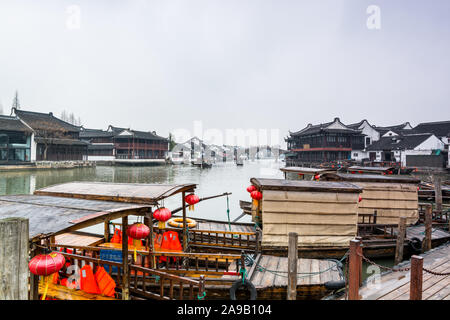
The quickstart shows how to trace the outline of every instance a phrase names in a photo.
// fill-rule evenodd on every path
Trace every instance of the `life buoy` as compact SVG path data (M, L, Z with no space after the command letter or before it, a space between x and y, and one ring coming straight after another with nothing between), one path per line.
M243 282L242 279L238 279L240 280L235 281L231 287L230 290L230 299L233 300L237 300L236 297L236 293L237 289L243 286L247 288L250 292L250 300L256 300L257 296L257 292L255 286L248 280L246 279L245 278Z
M183 226L183 218L170 218L167 223L171 226L173 227L182 228ZM198 223L194 220L189 218L186 218L187 226L190 228L194 228L197 224Z
M409 244L411 248L414 253L421 253L422 251L422 242L419 238L415 237L414 237L410 240Z

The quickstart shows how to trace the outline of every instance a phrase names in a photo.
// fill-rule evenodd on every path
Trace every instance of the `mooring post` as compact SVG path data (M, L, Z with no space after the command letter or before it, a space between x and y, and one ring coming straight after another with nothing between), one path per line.
M404 240L406 235L406 217L400 217L398 227L397 239L396 244L396 249L395 254L394 265L398 265L403 260Z
M431 250L432 245L432 206L431 204L427 204L425 208L425 217L424 221L425 227L425 236L422 245L422 251L425 252L429 250Z
M28 268L29 256L29 223L28 219L22 218L9 218L0 220L0 300L28 300L28 277L29 273Z
M122 216L122 257L123 275L122 280L123 278L122 284L123 282L122 291L122 300L129 300L129 282L130 276L129 278L128 247L128 237L127 233L128 225L128 216L124 216L123 218Z
M410 284L410 300L422 300L422 294L423 272L423 257L414 255L411 258Z
M442 180L440 176L436 174L436 175L433 176L433 180L435 197L435 210L438 216L442 214L442 199L441 180Z
M363 244L362 237L358 236L354 238L360 241L360 246L359 244L357 252L359 257L362 257L363 253ZM363 265L362 264L362 258L360 258L359 269L359 286L363 285L362 284L363 280L362 274L363 276L362 269Z
M349 287L348 292L348 300L359 300L359 293L360 279L361 275L360 274L362 261L362 257L358 254L360 251L360 240L355 239L350 241L349 264L348 269L349 267L348 274L348 283Z
M298 234L293 232L289 232L288 249L288 281L287 300L296 300L297 290L297 275L298 253Z

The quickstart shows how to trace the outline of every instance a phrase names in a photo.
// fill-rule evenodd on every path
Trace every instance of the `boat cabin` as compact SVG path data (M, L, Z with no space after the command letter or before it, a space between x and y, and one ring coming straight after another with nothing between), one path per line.
M252 207L254 213L253 218L262 228L262 250L274 250L278 248L286 248L288 243L288 233L293 232L298 233L298 248L348 247L350 240L357 236L358 226L358 218L357 214L358 204L358 196L362 192L362 188L348 182L302 181L297 181L278 179L251 178L251 182L262 194L262 200Z
M285 179L294 180L314 180L314 176L329 172L336 172L336 170L334 169L312 168L310 167L285 167L279 169L284 173L284 177Z
M376 214L376 223L381 224L398 224L400 216L407 217L407 224L414 224L419 220L418 205L418 185L420 180L412 177L392 175L388 176L371 174L326 173L320 176L320 181L344 182L351 183L363 189L361 196L362 198L358 205L358 213L361 221L365 215L371 215Z
M392 167L373 167L355 166L351 166L347 168L347 172L353 174L357 174L355 173L362 174L373 174L388 175L393 174L396 170L396 168Z

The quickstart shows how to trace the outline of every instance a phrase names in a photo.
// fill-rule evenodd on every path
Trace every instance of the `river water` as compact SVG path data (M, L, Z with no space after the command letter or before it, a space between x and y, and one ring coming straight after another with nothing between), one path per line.
M233 193L229 197L230 219L231 221L242 213L239 204L239 200L251 200L246 189L252 177L271 178L285 178L279 168L284 166L284 162L268 159L263 160L245 161L243 166L237 166L232 162L214 164L212 168L204 169L189 165L176 165L127 167L117 166L99 166L91 168L62 169L6 172L0 172L0 195L19 194L30 194L39 189L51 185L74 181L95 181L125 183L151 183L172 184L193 183L197 184L196 194L200 197L205 197L229 192ZM196 205L194 213L188 212L189 217L197 217L227 221L227 201L226 196L202 202ZM177 195L166 200L164 205L172 210L181 206L181 196ZM368 265L364 262L363 275L364 280L374 272ZM84 230L102 234L103 226L99 225ZM386 266L392 266L392 259L375 259L379 263ZM251 222L250 216L245 216L238 221L245 222Z
M285 166L283 162L270 159L245 161L243 166L237 166L232 162L215 163L212 168L203 169L190 165L138 166L131 167L119 166L100 166L89 168L61 169L7 172L0 172L0 195L19 194L30 194L39 189L51 185L74 181L96 181L122 183L147 183L172 184L193 183L197 184L196 194L200 197L210 196L229 192L233 193L229 197L230 219L232 220L240 215L242 211L239 206L239 200L251 201L251 199L246 189L250 183L250 178L254 177L273 178L284 178L279 168ZM227 221L227 197L220 197L215 199L207 200L196 205L194 213L190 212L188 216ZM163 205L172 210L181 206L181 195L168 198ZM250 217L246 216L238 221L250 222Z

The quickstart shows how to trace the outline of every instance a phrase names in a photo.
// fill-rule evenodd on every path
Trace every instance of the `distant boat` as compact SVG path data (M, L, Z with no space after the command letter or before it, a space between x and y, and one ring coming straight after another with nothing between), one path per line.
M212 163L209 161L201 160L203 159L199 158L197 159L195 160L197 161L193 161L192 164L199 167L204 168L210 168L212 167Z

